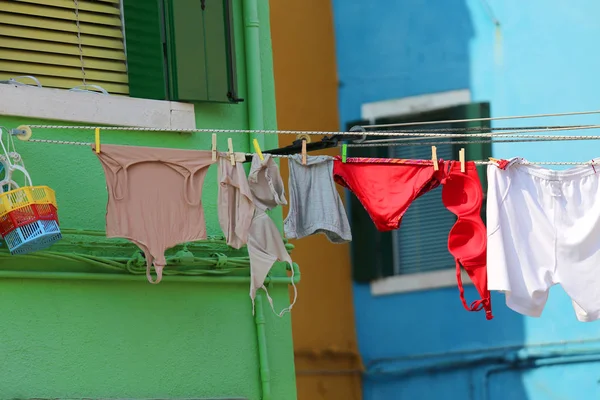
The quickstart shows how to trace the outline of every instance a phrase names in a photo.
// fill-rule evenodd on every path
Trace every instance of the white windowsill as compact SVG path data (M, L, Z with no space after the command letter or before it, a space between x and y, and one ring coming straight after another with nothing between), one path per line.
M451 287L457 287L456 271L454 267L444 270L393 276L380 279L371 282L370 287L372 296L377 296L411 292ZM473 285L466 271L461 271L461 278L464 285Z
M363 103L361 107L361 118L372 122L377 118L406 115L430 111L463 104L467 104L471 102L471 94L469 89L457 90L435 93L419 95L390 100L386 100L368 103Z
M0 84L0 115L74 122L80 123L106 125L140 127L150 127L172 129L192 129L196 127L194 109L194 104L133 98L122 96L67 91L68 90L6 84Z

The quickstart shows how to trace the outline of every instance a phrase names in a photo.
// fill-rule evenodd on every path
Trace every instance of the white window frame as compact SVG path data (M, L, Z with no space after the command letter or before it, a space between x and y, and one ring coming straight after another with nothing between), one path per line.
M171 129L192 129L196 128L194 104L190 103L133 98L127 96L107 95L99 93L78 92L62 89L44 88L11 84L0 84L0 115L73 122L91 124L136 127L145 127Z
M370 121L372 123L379 118L400 116L430 111L437 109L467 104L471 103L471 90L465 89L420 95L376 102L363 103L361 107L361 119ZM370 282L370 291L373 296L377 296L445 288L456 286L456 271L454 267L448 269L401 275L396 275L378 279ZM464 285L473 285L466 272L462 269L461 276ZM393 241L396 242L397 231L392 231ZM394 257L398 257L397 248L393 248Z

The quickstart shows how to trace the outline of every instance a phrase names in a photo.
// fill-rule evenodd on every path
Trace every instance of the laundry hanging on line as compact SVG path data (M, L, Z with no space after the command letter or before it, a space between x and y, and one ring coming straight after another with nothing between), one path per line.
M250 259L251 279L250 295L253 305L257 289L264 289L275 313L273 302L264 284L266 277L276 261L287 262L292 272L291 282L296 296L292 264L279 231L266 212L286 202L283 184L278 167L268 153L262 160L255 154L248 178L241 162L246 158L244 153L218 153L215 162L210 151L169 149L113 145L102 145L100 153L94 143L92 147L103 168L109 193L106 218L106 231L109 238L125 238L137 245L144 253L147 262L146 273L148 281L155 284L161 282L163 269L166 265L165 251L178 244L207 239L206 226L201 198L204 179L210 165L218 162L218 215L220 225L229 246L238 249L247 244ZM336 199L338 218L327 226L323 233L334 232L348 239L349 224L334 185L326 183L332 180L331 167L323 169L316 169L315 182L324 182L326 186L312 186L330 192L326 199ZM328 220L322 217L329 207L325 207L321 213L310 212L308 220ZM303 214L294 206L295 221L307 227ZM279 317L293 308L294 301L290 306L279 313ZM154 267L157 280L152 280L151 271ZM317 234L319 229L302 235Z
M518 281L518 274L505 272L512 267L507 267L508 263L502 264L494 268L489 266L481 267L482 254L486 256L489 264L491 250L487 249L487 240L481 240L480 234L483 223L479 224L479 212L483 197L482 192L479 201L455 202L452 198L458 199L463 198L471 199L479 196L473 184L464 182L476 182L480 193L481 187L477 177L474 181L471 170L475 173L476 178L475 162L456 161L410 160L383 159L377 160L370 159L358 160L339 156L328 160L333 160L333 170L328 179L333 179L338 183L349 188L358 196L354 190L340 178L341 173L336 173L336 166L344 164L338 171L345 168L357 161L373 164L396 165L410 167L418 165L441 172L433 173L434 179L428 181L417 191L415 196L414 187L409 182L405 185L399 185L411 189L412 195L408 197L408 205L415 199L438 185L442 185L442 199L447 208L457 216L458 220L450 232L448 245L450 253L454 256L457 263L457 276L461 298L464 306L471 311L486 310L486 317L491 317L491 306L487 289L505 291L507 296L507 305L514 310L526 315L537 316L541 313L545 299L543 293L541 302L536 303L537 308L524 305L528 302L515 297L514 293L518 293L513 281ZM572 297L577 316L582 321L594 320L600 318L600 311L596 310L594 303L595 295L584 296L572 294L573 289L566 289L570 281L557 271L550 283L546 282L546 287L542 287L541 292L546 290L545 297L549 285L561 283ZM464 298L460 281L460 266L466 269L479 292L481 299L468 306ZM488 164L488 176L493 169L508 171L516 165L530 166L533 164L521 159L517 162L490 159L490 161L482 161L478 164ZM219 153L219 159L224 158L233 165L236 160L240 161L247 155L243 153L235 153L231 152L225 153ZM499 272L500 276L506 275L511 277L508 282L500 280L498 285L492 282L497 276L490 280L489 286L487 282L487 270ZM388 227L380 225L383 218L379 215L373 220L378 229L388 230L400 228L401 222L401 216L397 219L398 226L394 227L395 223ZM508 254L515 251L513 247L518 247L509 241L496 248L498 254ZM566 191L553 188L549 193L554 197L564 197L568 203L573 195ZM586 177L592 176L590 170L595 174L594 164L600 164L600 160L592 160L588 166L577 167L572 169L586 170ZM539 272L539 266L531 263L523 263L517 270L526 277L530 272L526 272L527 268L533 269ZM325 233L331 241L336 242L328 234L334 233L339 235L343 230L342 223L337 232L320 229L315 230L315 233ZM506 214L515 215L515 211L510 209L509 205L501 202L502 208ZM555 171L535 167L531 169L549 172L544 176L552 176ZM302 160L302 168L308 168L309 162L307 157L303 155ZM491 191L488 195L488 204L494 197ZM295 162L294 158L299 159L298 155L289 157L291 162ZM570 249L571 254L580 250L576 247ZM521 204L513 208L523 210L524 205ZM468 270L484 272L472 275ZM555 164L584 164L568 162ZM492 235L488 224L488 237ZM513 194L507 195L506 200L511 196L518 197ZM251 154L253 160L258 154ZM323 157L326 161L329 156L316 156ZM575 244L567 242L565 243L570 246ZM452 179L453 172L456 172L454 179ZM263 155L258 155L259 159L265 156ZM562 181L570 181L563 177ZM290 182L290 192L292 187L292 182ZM531 289L526 284L526 290ZM450 189L453 185L457 189ZM540 300L539 297L531 300ZM445 192L450 194L444 196ZM541 196L540 192L535 194ZM526 212L530 211L525 207ZM502 228L496 231L501 232ZM426 175L430 174L427 170ZM484 250L480 251L483 246ZM508 299L512 296L512 300Z

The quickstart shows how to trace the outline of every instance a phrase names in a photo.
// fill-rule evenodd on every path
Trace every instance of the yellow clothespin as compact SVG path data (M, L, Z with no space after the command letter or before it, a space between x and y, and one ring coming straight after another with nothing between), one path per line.
M254 148L260 159L262 162L264 159L264 157L261 150L257 139L256 138L252 140L254 141L253 142Z
M216 161L217 159L217 136L216 134L212 134L212 161Z
M439 170L439 167L437 155L437 150L436 146L432 146L431 149L432 155L432 159L434 170L437 171Z
M459 152L459 157L461 168L461 172L464 173L465 173L466 169L465 168L465 149L463 148L461 148Z
M228 152L230 157L230 161L233 167L234 165L235 167L235 156L233 150L232 138L228 138Z
M306 139L303 139L302 142L302 165L306 165L307 159L307 150L306 146L307 144Z
M96 150L95 148L96 153L100 153L100 128L95 128L95 144Z
M488 157L489 161L491 161L497 163L501 160L492 157Z

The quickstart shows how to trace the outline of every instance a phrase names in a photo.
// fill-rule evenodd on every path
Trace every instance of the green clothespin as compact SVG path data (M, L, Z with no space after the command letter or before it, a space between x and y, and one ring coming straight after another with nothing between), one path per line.
M345 163L346 163L347 153L347 144L344 142L342 145L342 162Z

